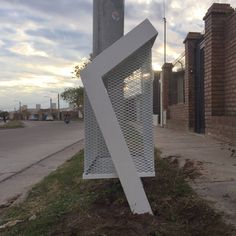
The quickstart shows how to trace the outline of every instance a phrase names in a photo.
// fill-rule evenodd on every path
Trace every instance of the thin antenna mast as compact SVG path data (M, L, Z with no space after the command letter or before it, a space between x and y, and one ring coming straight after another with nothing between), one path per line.
M165 5L165 0L163 0L163 6L164 18L163 16L164 24L164 63L166 63L166 25L167 21L166 20Z

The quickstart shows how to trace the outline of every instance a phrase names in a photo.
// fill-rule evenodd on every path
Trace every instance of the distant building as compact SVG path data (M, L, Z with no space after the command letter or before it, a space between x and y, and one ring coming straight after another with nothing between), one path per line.
M57 109L57 104L56 103L52 103L52 109Z
M38 112L41 108L41 104L36 104L36 109Z
M28 108L28 106L26 105L22 105L21 107L21 111L26 111Z

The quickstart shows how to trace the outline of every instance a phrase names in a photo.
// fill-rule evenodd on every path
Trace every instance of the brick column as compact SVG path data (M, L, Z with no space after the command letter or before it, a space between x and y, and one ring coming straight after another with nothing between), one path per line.
M162 98L163 104L163 111L166 110L168 115L168 109L169 105L170 97L169 85L172 74L172 70L173 66L172 63L166 63L162 66L162 70L163 86Z
M206 128L208 128L211 122L210 120L211 116L220 116L224 115L224 56L225 46L224 37L224 33L225 20L228 15L234 11L232 7L228 4L220 4L214 3L209 9L204 18L205 24L205 108L206 124Z
M201 33L194 32L190 32L184 41L185 47L185 78L184 84L185 92L184 97L185 95L185 104L187 116L188 127L190 130L194 130L195 126L195 50L199 40L202 36Z

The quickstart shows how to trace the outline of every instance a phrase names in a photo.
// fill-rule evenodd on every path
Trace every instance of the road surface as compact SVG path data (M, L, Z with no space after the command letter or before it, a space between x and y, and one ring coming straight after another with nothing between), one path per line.
M84 138L83 122L72 122L67 125L61 121L28 121L25 128L2 130L0 130L0 204L6 191L2 189L11 184L16 185L17 183L17 176L28 169L32 167L36 164L51 156L57 158L59 153L64 151L64 156L68 155L72 155L77 152L78 146L76 143ZM61 154L60 161L64 158ZM48 166L48 163L44 164ZM31 176L27 177L31 179ZM23 178L21 181L25 181Z

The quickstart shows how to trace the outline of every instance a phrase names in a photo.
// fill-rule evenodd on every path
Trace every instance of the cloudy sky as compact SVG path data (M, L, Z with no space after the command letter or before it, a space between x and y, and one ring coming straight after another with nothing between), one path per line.
M0 110L5 109L9 110L18 109L19 100L30 107L35 107L36 102L42 104L42 107L49 107L49 96L56 102L56 96L66 88L81 85L81 83L78 79L72 78L73 67L80 62L82 58L88 57L92 50L92 0L0 0ZM208 9L213 2L212 0L166 0L167 36L167 59L170 63L182 53L184 48L182 43L188 31L203 31L204 27L202 19ZM160 68L163 62L163 0L125 0L125 33L130 30L146 18L150 20L159 32L159 34L153 49L153 68L156 69ZM224 1L236 8L236 0Z

